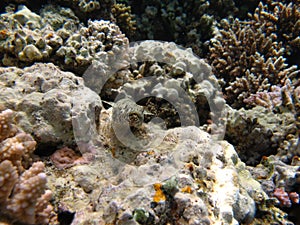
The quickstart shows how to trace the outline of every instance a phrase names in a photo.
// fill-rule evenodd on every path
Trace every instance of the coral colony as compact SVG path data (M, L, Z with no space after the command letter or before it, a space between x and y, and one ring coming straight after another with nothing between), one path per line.
M0 6L0 225L58 225L62 224L137 225L150 225L287 224L300 224L299 205L300 180L300 1L283 0L279 1L262 0L239 1L235 0L212 1L150 0L145 1L117 0L54 0L50 1L14 0L2 0Z

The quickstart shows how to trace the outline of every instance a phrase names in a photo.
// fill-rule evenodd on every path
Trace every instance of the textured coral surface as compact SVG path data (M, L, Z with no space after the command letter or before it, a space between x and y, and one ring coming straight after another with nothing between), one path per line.
M52 206L49 201L51 200L52 194L50 190L46 190L47 175L44 173L45 165L41 161L32 163L32 154L35 148L36 143L31 136L17 129L13 122L13 111L8 109L0 112L0 122L1 126L0 133L1 140L0 147L0 199L1 205L0 222L5 222L6 220L14 222L22 222L28 224L49 224L50 221L54 222L55 218L55 214Z
M150 0L144 1L114 0L2 0L0 4L0 224L25 225L41 224L62 225L92 224L115 225L198 225L229 224L233 225L300 224L299 208L300 176L300 4L298 0L252 0L248 1L226 0Z

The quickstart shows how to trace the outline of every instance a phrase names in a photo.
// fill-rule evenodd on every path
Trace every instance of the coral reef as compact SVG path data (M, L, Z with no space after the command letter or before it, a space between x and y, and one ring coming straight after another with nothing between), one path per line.
M300 5L298 0L269 1L204 0L198 1L168 0L164 1L98 0L10 0L2 0L0 6L0 224L104 224L108 225L215 224L299 224L300 162L300 92L299 59ZM176 43L149 40L129 44L129 40L134 41L146 39L168 40ZM175 44L190 48L184 49Z
M159 1L155 0L138 2L125 0L124 1L120 0L119 2L131 6L132 10L137 22L137 31L133 38L135 40L145 40L149 39L173 41L186 47L191 47L196 54L202 57L205 57L207 51L205 41L209 40L213 35L213 31L217 20L218 21L229 16L236 16L240 18L244 18L250 12L254 11L254 8L258 1L254 0L246 2L228 0L224 1L217 0L209 1L187 1L175 0Z
M137 22L137 31L134 40L153 40L151 39L174 41L178 44L182 44L186 47L192 47L195 53L199 55L203 54L201 47L203 46L203 42L207 40L212 36L213 24L213 17L209 11L214 9L214 3L219 4L214 1L212 5L204 1L193 1L189 2L173 1L166 1L162 2L154 0L152 1L144 1L137 3L129 0L127 4L131 6L133 14L134 14ZM231 0L224 2L219 1L220 4L224 4L223 6L228 7L229 10L224 10L225 14L234 9L228 3L230 2L234 4Z
M97 160L88 165L77 165L70 168L62 174L51 170L51 188L57 189L55 198L59 208L64 211L76 214L72 223L86 222L132 224L157 224L174 223L187 224L196 223L200 224L233 223L245 223L250 224L255 218L256 204L263 205L267 209L270 216L276 217L277 222L284 222L287 215L271 204L262 203L269 201L267 195L262 189L259 183L252 178L244 163L240 161L237 154L231 145L224 141L217 143L212 141L210 135L195 127L169 129L165 133L162 129L163 142L149 153L140 153L143 164L138 164L141 160L136 161L134 165L119 163L117 159L110 158L112 161ZM103 155L104 149L100 147L97 151L99 156ZM106 166L106 171L98 170L100 164ZM108 170L113 170L109 177L104 178ZM70 192L63 192L66 188ZM279 219L278 214L284 217Z
M49 201L51 200L52 193L48 190L46 185L47 179L45 172L44 174L45 166L43 162L36 162L32 163L32 156L36 143L29 134L27 134L17 129L13 123L13 111L8 109L1 112L0 115L0 142L0 207L1 211L0 216L0 222L11 221L12 223L17 221L28 224L49 224L50 221L55 223L55 214L52 206Z

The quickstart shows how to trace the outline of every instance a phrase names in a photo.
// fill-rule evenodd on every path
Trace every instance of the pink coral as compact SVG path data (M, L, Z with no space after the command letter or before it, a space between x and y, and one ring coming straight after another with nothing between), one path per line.
M280 205L284 207L291 207L292 204L289 198L289 196L287 192L286 192L281 188L276 188L273 193L276 198L280 201Z
M35 149L36 143L31 136L17 129L12 120L13 116L13 112L10 110L5 110L0 113L0 222L7 220L14 222L20 222L30 224L49 224L50 219L54 218L53 221L55 221L53 209L49 201L51 198L51 192L46 190L46 186L47 178L44 172L45 167L43 162L36 162L32 164L32 154Z
M289 79L287 79L284 84L283 86L273 85L270 89L270 91L256 92L258 93L252 94L248 97L249 98L244 99L244 104L245 103L249 106L254 106L259 105L269 109L270 110L272 110L277 107L283 106L288 108L293 112L295 112L297 107L298 100L300 96L300 86L296 87Z
M1 141L9 137L11 137L15 135L17 131L17 129L13 123L12 124L13 115L13 111L9 109L2 111L0 115L0 141Z
M86 163L86 160L74 151L74 150L67 147L65 147L55 151L51 156L51 160L56 167L60 169L63 169L68 168L76 164L85 163Z
M274 197L275 197L280 201L280 205L283 207L291 207L292 205L292 203L297 204L299 203L299 197L298 193L294 192L292 192L288 193L283 190L285 189L279 188L275 188L274 192L273 193Z
M272 86L271 89L271 91L267 92L258 92L254 94L251 94L248 98L244 99L244 103L248 104L253 106L258 105L262 106L271 110L276 107L281 105L282 104L281 89L279 86Z

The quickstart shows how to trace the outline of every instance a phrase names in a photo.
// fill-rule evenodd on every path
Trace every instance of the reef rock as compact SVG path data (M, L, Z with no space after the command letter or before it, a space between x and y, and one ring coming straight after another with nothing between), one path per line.
M75 214L73 224L91 223L95 222L99 224L197 224L232 224L251 223L255 218L255 213L261 209L256 205L265 205L269 198L258 182L254 180L244 164L239 158L232 145L225 141L215 142L209 134L193 126L170 129L166 131L161 130L162 142L154 147L140 152L130 164L115 158L114 149L99 147L95 149L95 160L88 165L77 165L60 172L56 173L54 168L48 168L51 172L50 183L51 189L57 190L55 198L59 208ZM284 213L277 208L276 212L285 217ZM129 155L131 150L127 149L128 153L123 153ZM61 190L71 190L67 192Z
M0 68L0 103L6 107L11 109L17 111L16 116L19 126L28 133L32 134L40 145L46 144L48 146L62 144L71 144L74 140L72 121L72 114L75 118L76 115L82 118L89 115L80 114L80 102L82 98L76 98L77 92L83 93L90 98L92 103L88 105L98 112L102 109L101 99L96 94L85 87L82 79L69 72L63 72L51 63L47 64L38 63L32 66L20 69L14 67ZM71 108L75 100L78 106L76 109Z

